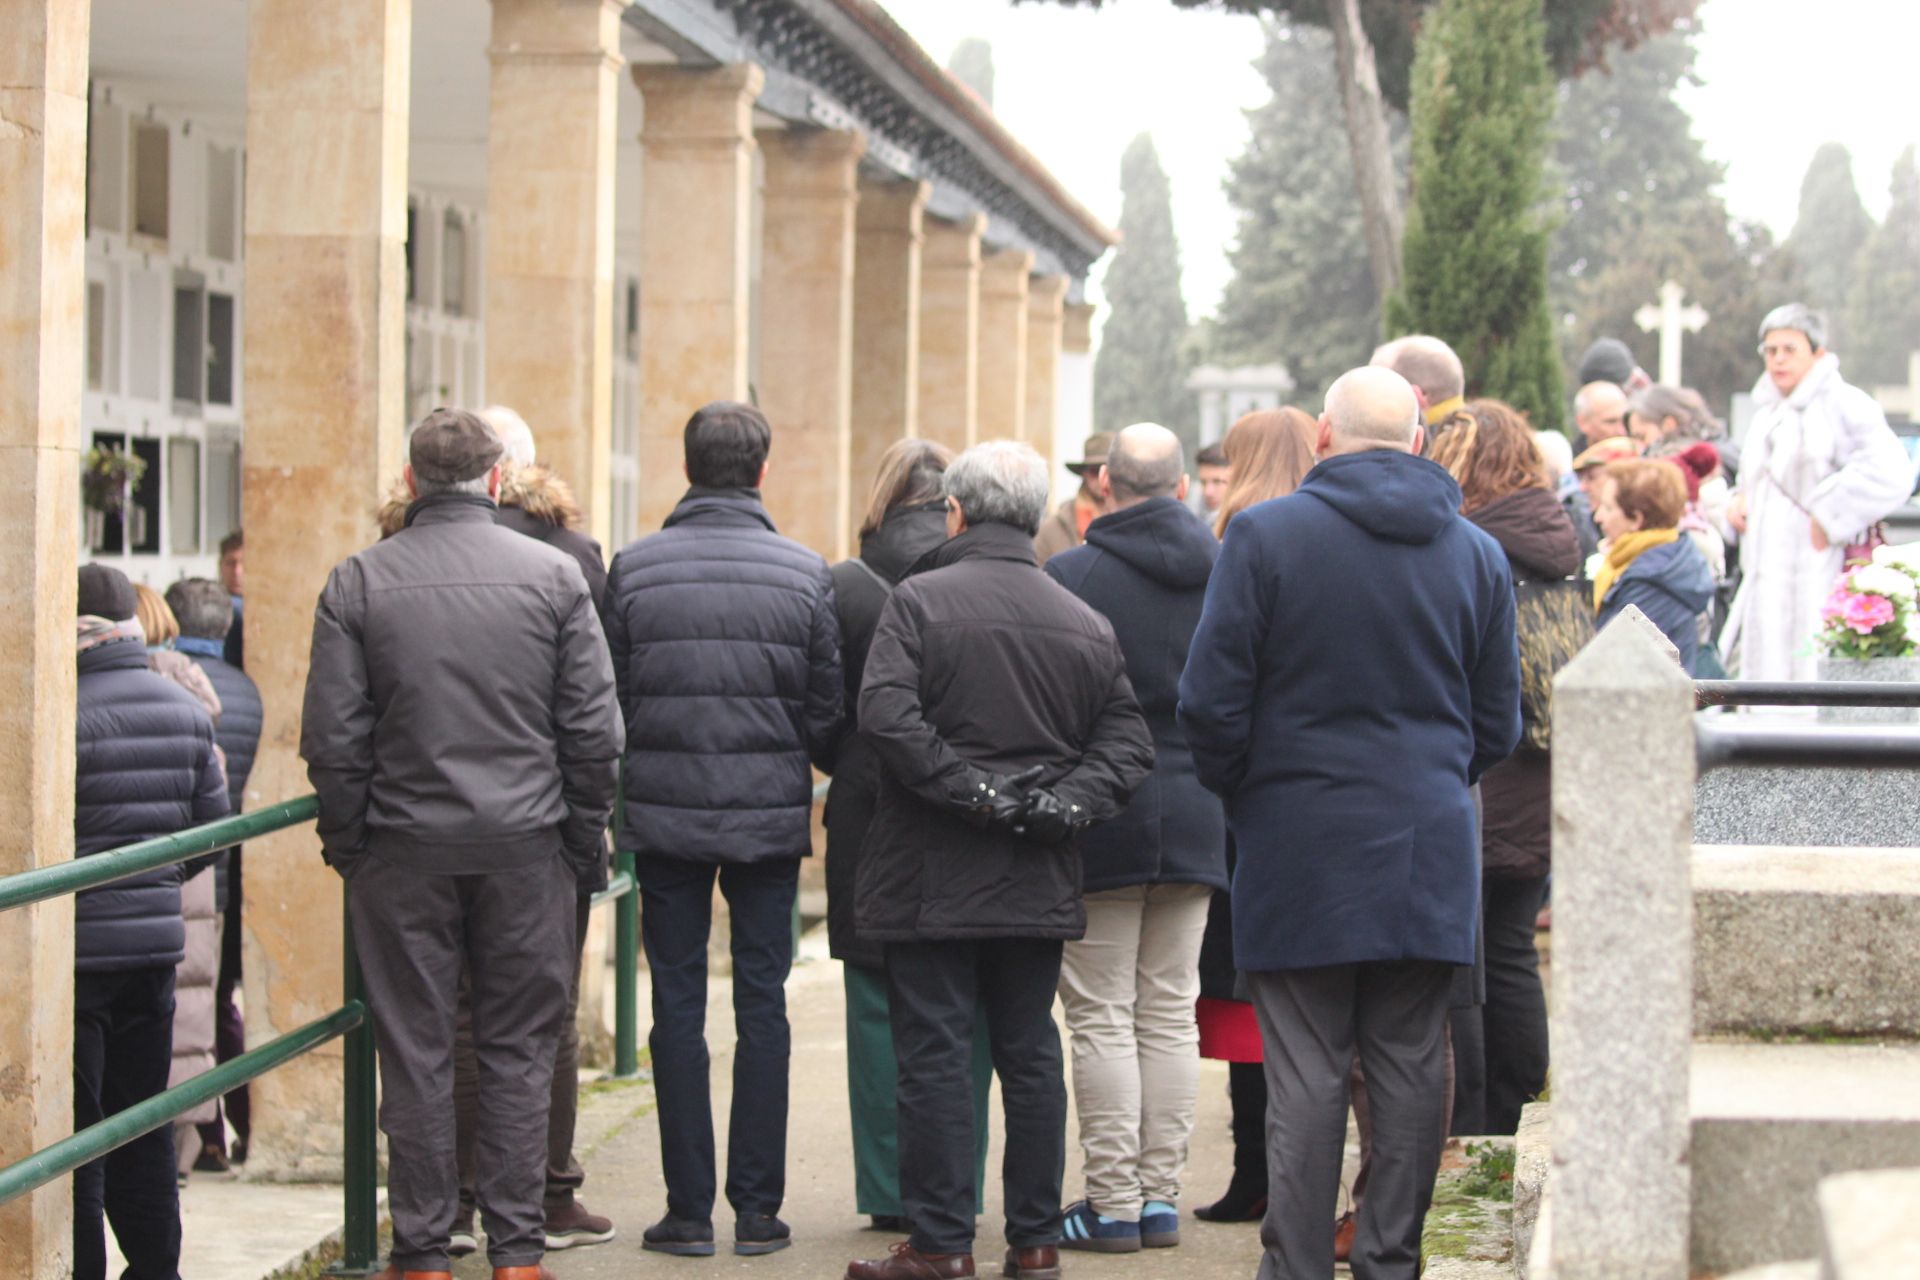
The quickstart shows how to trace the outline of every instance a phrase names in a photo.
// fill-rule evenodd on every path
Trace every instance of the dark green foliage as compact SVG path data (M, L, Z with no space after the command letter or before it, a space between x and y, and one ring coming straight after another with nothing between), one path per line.
M1412 106L1414 195L1403 243L1403 288L1387 305L1388 333L1426 332L1442 337L1458 351L1466 368L1469 394L1499 397L1527 415L1536 428L1561 429L1564 417L1562 378L1547 295L1547 227L1540 210L1555 94L1542 37L1541 0L1441 0L1427 15L1414 70Z
M1156 421L1181 435L1191 454L1197 429L1197 405L1184 385L1188 369L1187 314L1180 284L1179 252L1172 221L1169 183L1150 135L1141 133L1127 148L1121 166L1122 208L1119 226L1122 240L1102 281L1108 311L1094 367L1095 424L1098 430L1111 431L1139 421Z
M957 44L948 62L948 71L973 90L991 108L994 98L994 63L991 43L983 39L968 37Z
M1847 347L1843 352L1844 369L1852 381L1869 385L1906 384L1911 353L1920 349L1920 177L1914 148L1910 146L1899 158L1893 171L1891 201L1885 222L1872 233L1859 257L1849 313Z
M1560 76L1573 75L1604 62L1611 47L1629 48L1669 28L1676 20L1692 15L1700 0L1546 0L1544 18L1544 39L1554 72ZM1360 0L1361 23L1373 45L1382 93L1391 107L1407 110L1417 36L1424 16L1437 0ZM1327 26L1326 0L1171 0L1177 7L1264 14L1321 27ZM1014 0L1018 3L1053 3L1100 8L1112 0Z
M1322 29L1273 21L1266 25L1266 49L1257 64L1273 93L1272 100L1248 113L1250 136L1225 185L1228 198L1240 213L1237 241L1229 256L1235 272L1222 298L1207 358L1229 364L1285 363L1296 381L1295 403L1317 407L1327 385L1342 372L1366 361L1380 333L1378 300L1368 264L1350 151L1345 141L1330 35ZM1396 115L1397 134L1404 145L1404 122Z
M1850 154L1844 145L1829 141L1816 151L1803 178L1796 223L1785 244L1803 273L1806 296L1800 300L1826 311L1836 326L1830 330L1830 344L1839 349L1840 325L1855 276L1855 264L1875 225L1861 202L1854 179Z
M1565 215L1551 242L1552 299L1561 324L1562 351L1568 373L1595 337L1618 337L1634 348L1643 366L1657 376L1657 335L1641 331L1633 318L1639 307L1654 303L1661 283L1674 278L1710 316L1706 329L1683 339L1683 377L1724 417L1733 394L1751 388L1760 371L1754 352L1753 327L1768 308L1797 291L1790 261L1778 252L1764 227L1732 223L1716 189L1723 170L1706 158L1673 91L1693 79L1692 23L1613 60L1608 68L1562 87L1554 166Z

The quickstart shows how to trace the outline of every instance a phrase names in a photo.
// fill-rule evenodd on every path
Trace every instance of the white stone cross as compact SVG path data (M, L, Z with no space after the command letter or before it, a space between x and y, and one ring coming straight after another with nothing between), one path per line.
M1671 386L1681 386L1682 332L1698 333L1708 321L1710 315L1696 304L1683 305L1684 288L1678 283L1669 279L1659 289L1659 304L1642 306L1635 312L1635 321L1643 331L1658 331L1660 336L1659 382Z

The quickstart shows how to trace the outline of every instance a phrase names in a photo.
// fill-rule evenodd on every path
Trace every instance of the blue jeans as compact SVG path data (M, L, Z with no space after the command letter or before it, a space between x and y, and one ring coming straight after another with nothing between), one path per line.
M643 853L636 861L641 894L642 940L652 979L652 1028L649 1037L661 1138L661 1156L670 1216L709 1222L716 1194L716 1171L705 1024L712 893L716 877L730 912L736 1033L726 1195L736 1213L777 1214L783 1201L790 1045L784 985L792 964L792 915L799 865L799 857L719 865Z

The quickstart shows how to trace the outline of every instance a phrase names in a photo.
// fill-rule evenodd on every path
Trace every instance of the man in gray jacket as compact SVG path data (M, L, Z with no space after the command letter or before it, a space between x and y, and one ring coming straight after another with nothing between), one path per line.
M463 955L471 976L482 1104L477 1188L496 1280L542 1280L543 1194L550 1076L576 952L575 879L595 873L624 740L606 643L581 570L570 557L494 523L501 445L492 429L471 413L436 409L411 434L406 482L414 497L404 530L336 566L317 604L300 748L321 803L317 828L326 858L346 880L348 909L378 1034L394 1235L388 1278L448 1275L448 1234L457 1202L452 1095L453 1016Z

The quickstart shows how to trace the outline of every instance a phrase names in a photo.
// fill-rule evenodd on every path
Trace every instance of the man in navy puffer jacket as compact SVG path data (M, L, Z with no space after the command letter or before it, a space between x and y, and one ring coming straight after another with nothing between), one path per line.
M1154 742L1154 768L1121 815L1088 830L1082 839L1087 936L1065 943L1060 991L1072 1040L1075 1092L1085 1164L1087 1199L1066 1211L1064 1246L1111 1252L1177 1244L1180 1177L1193 1124L1200 1066L1194 1004L1199 995L1199 955L1213 889L1226 889L1225 826L1221 802L1202 786L1176 712L1178 687L1220 544L1184 504L1187 485L1179 439L1163 427L1142 422L1117 433L1098 483L1112 506L1086 530L1085 543L1048 559L1043 570L1110 620Z
M1460 516L1461 490L1444 469L1418 455L1423 434L1412 389L1394 372L1370 367L1345 374L1329 390L1316 444L1321 460L1294 494L1251 506L1229 524L1180 689L1180 713L1202 781L1224 798L1238 858L1232 885L1236 964L1248 976L1262 1029L1269 1096L1270 1185L1261 1280L1331 1275L1349 1071L1357 1051L1370 1087L1374 1164L1351 1255L1354 1275L1372 1280L1414 1280L1443 1137L1446 1017L1453 968L1473 962L1479 899L1479 842L1470 787L1513 750L1521 733L1512 576L1500 545Z
M790 925L800 858L810 852L811 765L829 766L845 714L837 619L828 566L818 554L778 534L759 498L772 433L766 419L752 406L719 401L695 412L684 430L685 468L691 487L659 531L623 549L612 564L603 611L627 733L621 848L637 852L644 948L653 980L651 1045L667 1192L667 1216L643 1234L643 1248L674 1254L712 1255L716 1173L704 1031L711 900L716 875L730 908L737 1043L725 1194L736 1213L735 1252L754 1255L785 1247L791 1236L777 1215L783 1199L790 1037L783 992L792 952Z
M192 695L149 669L131 583L111 566L87 565L80 570L76 741L75 858L81 858L227 816L227 780L215 756L213 723ZM75 908L74 1110L76 1132L165 1089L171 1064L175 969L186 949L180 889L186 868L175 865L80 893ZM82 1280L102 1280L106 1273L103 1213L110 1215L130 1276L142 1280L177 1280L180 1228L172 1125L165 1125L75 1172L74 1185L74 1275Z

